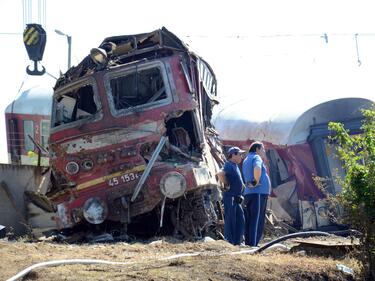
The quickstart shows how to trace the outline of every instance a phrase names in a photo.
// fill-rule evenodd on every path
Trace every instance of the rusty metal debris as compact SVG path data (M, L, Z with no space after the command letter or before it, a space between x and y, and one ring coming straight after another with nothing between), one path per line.
M29 198L46 210L56 212L55 219L58 230L74 230L85 226L93 229L99 234L104 231L121 235L135 229L139 232L153 234L162 228L187 237L202 237L210 233L219 236L222 224L221 195L220 185L214 176L224 162L224 156L218 134L211 123L212 108L217 102L217 83L213 70L202 58L191 52L181 40L167 29L163 28L149 33L111 37L106 39L76 66L71 68L57 80L54 90L49 146L50 150L51 176L49 187L45 197L35 200L40 195L28 194Z
M311 255L326 256L334 257L339 258L343 257L350 252L352 252L355 248L359 246L359 238L348 238L337 236L333 236L328 238L325 237L320 239L313 238L305 239L295 239L291 242L298 243L298 245L292 247L291 251L294 252L300 251L302 250Z
M265 233L270 236L280 236L285 235L289 233L294 233L298 232L298 230L290 225L286 223L277 217L271 209L267 209L266 214Z

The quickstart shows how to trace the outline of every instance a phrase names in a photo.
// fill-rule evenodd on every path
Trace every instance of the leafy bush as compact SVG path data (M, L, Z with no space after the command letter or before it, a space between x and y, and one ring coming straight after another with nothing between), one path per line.
M368 280L375 280L375 110L363 110L364 117L364 121L361 127L363 134L350 136L349 133L342 124L333 122L329 123L329 128L333 134L331 138L337 145L338 154L343 164L346 174L345 178L342 183L342 192L339 196L340 201L345 211L345 218L348 223L363 233L362 242L364 272Z

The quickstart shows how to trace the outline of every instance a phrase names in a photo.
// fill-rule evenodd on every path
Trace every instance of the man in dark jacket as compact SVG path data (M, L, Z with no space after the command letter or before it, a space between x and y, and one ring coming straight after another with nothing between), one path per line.
M244 151L237 147L231 147L228 151L228 160L225 164L221 172L219 172L218 176L221 181L226 182L230 187L223 193L224 211L224 218L225 222L224 227L224 236L227 241L234 245L238 245L242 242L244 231L244 221L245 223L244 213L241 204L243 199L242 194L244 186L241 174L238 166L241 162Z

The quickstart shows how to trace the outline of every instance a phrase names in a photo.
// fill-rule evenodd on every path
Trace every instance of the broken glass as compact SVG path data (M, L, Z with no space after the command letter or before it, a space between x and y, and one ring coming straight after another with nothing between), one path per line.
M95 114L98 110L97 106L94 99L94 93L92 85L84 85L84 86L71 90L61 95L57 100L56 109L56 113L54 125L55 126L68 123L87 118Z
M166 99L167 97L165 86L163 81L163 77L159 68L155 67L138 71L119 77L114 78L110 80L111 92L114 104L116 110L120 110L161 100Z

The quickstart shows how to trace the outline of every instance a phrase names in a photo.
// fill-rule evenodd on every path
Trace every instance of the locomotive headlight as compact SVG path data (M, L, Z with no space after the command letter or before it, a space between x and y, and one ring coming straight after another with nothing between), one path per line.
M78 173L79 171L79 167L78 163L74 162L75 161L71 161L67 163L65 168L67 173L71 175L74 175Z
M91 59L98 65L105 65L108 63L108 59L107 54L105 50L100 48L92 48L90 52Z
M104 201L97 197L93 197L93 198L88 199L85 203L83 207L83 215L84 217L89 223L94 224L99 224L103 222L106 218L108 214L108 209L107 205Z
M185 177L181 174L177 172L173 171L168 173L163 176L160 182L160 187L162 194L169 198L173 198L171 199L177 198L183 195L186 190L186 181Z

